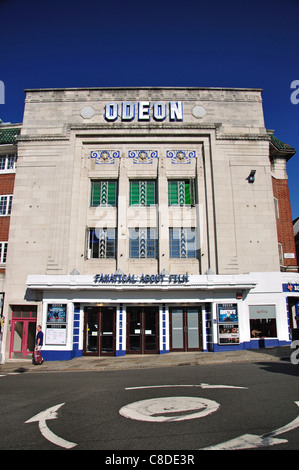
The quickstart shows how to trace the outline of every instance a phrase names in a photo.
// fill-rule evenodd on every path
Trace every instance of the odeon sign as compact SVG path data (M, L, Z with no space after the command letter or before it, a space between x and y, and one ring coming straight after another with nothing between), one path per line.
M122 121L129 122L135 120L136 116L138 121L150 121L152 117L156 121L164 121L168 117L169 121L183 121L183 103L172 101L167 104L163 102L156 102L152 104L150 101L139 101L136 105L132 102L121 102L121 104L114 102L107 103L105 106L104 116L107 121L116 121L119 117Z

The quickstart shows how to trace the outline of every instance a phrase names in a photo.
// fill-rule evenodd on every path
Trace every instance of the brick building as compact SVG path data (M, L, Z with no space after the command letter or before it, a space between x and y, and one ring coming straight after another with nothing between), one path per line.
M17 141L18 158L11 211L9 238L3 289L5 293L2 355L4 360L9 357L27 357L32 349L36 322L42 324L45 335L43 354L46 360L69 359L83 355L111 355L167 353L173 351L240 349L289 344L295 326L299 295L299 281L287 183L286 162L296 152L265 129L260 89L200 88L145 88L103 88L27 90L23 124Z
M1 121L0 128L0 292L0 361L1 359L1 350L3 331L3 311L4 289L4 283L6 262L9 236L10 218L14 188L17 154L17 146L16 141L21 129L21 124L3 124Z

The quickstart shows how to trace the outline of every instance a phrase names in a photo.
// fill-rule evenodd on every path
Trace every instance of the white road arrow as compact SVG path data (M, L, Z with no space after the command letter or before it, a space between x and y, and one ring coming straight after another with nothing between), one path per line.
M266 447L283 443L287 443L288 441L284 439L277 439L275 436L285 433L299 427L299 415L293 421L286 425L274 431L260 436L258 435L245 434L235 439L213 446L207 447L200 450L237 450L254 448L259 447ZM299 401L296 401L297 406L299 406Z
M47 426L46 421L57 418L57 410L65 403L61 403L45 410L26 421L25 424L27 423L38 422L40 431L43 436L49 441L58 446L68 449L75 447L77 444L65 440L59 437L52 432Z

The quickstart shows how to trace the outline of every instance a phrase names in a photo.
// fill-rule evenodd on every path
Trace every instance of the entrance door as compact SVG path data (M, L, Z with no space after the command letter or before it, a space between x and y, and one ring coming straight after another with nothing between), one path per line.
M116 312L116 307L86 307L84 313L84 340L83 351L84 355L92 355L96 356L103 355L109 355L111 356L115 354L115 334Z
M158 353L158 343L159 311L159 307L127 307L127 353L135 354L151 354Z
M172 308L170 311L170 349L173 351L193 351L202 349L201 315L201 307L185 307L183 308Z
M15 358L24 358L29 355L32 355L35 346L36 326L36 320L26 320L20 319L16 320L12 320L11 336L10 353L10 357Z

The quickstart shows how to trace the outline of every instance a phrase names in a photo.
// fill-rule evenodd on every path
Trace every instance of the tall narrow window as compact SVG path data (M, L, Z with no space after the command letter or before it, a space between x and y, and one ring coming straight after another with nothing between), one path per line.
M11 211L12 201L12 195L1 195L0 198L0 215L4 216L9 215L10 215Z
M169 242L170 258L198 258L198 246L195 228L169 228Z
M0 242L0 263L5 263L6 261L7 254L7 250L8 242Z
M113 180L91 180L91 192L90 205L91 207L106 206L117 206L117 181Z
M133 228L129 230L129 258L157 258L157 232L156 228Z
M101 228L99 229L88 229L88 251L87 258L106 259L116 258L116 228Z
M181 206L190 205L195 205L195 199L194 180L168 180L168 205L177 205Z
M129 202L130 206L134 205L143 206L148 206L156 204L156 184L155 180L130 180L130 195Z

